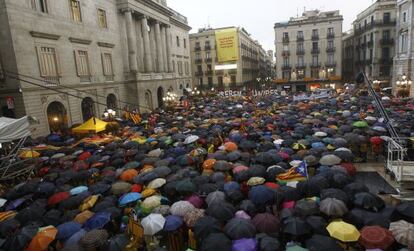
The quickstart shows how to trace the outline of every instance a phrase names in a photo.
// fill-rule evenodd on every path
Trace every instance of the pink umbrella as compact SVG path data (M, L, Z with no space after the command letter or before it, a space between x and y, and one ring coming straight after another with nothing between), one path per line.
M252 218L245 212L246 211L240 210L235 213L235 218L239 218L249 220Z
M202 208L204 203L203 199L196 195L192 195L186 199L189 202L195 207L198 208Z
M240 165L241 166L238 166L234 167L232 171L234 175L235 174L243 171L247 171L248 169L248 167Z
M295 204L295 201L285 201L287 202L283 202L282 207L285 208L290 209L294 208Z

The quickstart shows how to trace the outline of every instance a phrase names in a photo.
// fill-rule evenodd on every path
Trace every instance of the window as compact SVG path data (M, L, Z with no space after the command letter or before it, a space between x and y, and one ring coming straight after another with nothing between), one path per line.
M209 64L207 66L207 71L212 71L212 66L213 65Z
M373 49L370 49L369 52L369 60L372 60L373 58Z
M407 42L408 34L409 33L405 32L400 35L400 53L405 53L407 50Z
M203 84L203 78L199 78L199 85L202 86Z
M313 37L317 37L318 35L318 29L313 29L312 31L312 35Z
M185 37L183 40L183 45L185 49L187 46Z
M56 81L58 84L60 72L57 54L55 48L51 47L43 46L38 46L37 49L38 59L40 72L40 76L43 77L49 81Z
M390 38L390 30L384 30L382 36L383 40L389 40Z
M179 75L183 75L183 66L182 61L178 61L180 62L177 62L178 67L178 71Z
M176 43L177 47L180 47L180 40L178 36L176 36Z
M202 72L202 67L203 66L199 65L197 67L197 72Z
M218 84L219 86L223 86L223 77L222 76L218 76Z
M200 48L200 42L196 42L195 44L195 48Z
M370 36L370 42L373 42L374 40L373 33L371 31Z
M208 88L212 88L213 86L213 78L212 77L208 77Z
M106 15L106 11L101 9L98 9L98 15L99 27L102 28L107 28L107 22Z
M211 54L208 50L206 53L206 59L211 59Z
M301 79L300 80L304 78L305 76L305 71L303 70L298 70L297 73L297 79Z
M364 23L364 27L367 27L367 20L365 18Z
M200 53L196 53L195 56L196 61L197 60L201 59L201 54Z
M284 32L283 34L283 38L286 38L284 39L289 38L288 32Z
M283 47L283 51L286 51L284 52L289 51L289 46L286 44L284 44Z
M331 65L334 63L334 54L330 53L328 54L327 55L327 62L330 66Z
M297 60L298 62L298 66L303 67L304 65L304 57L302 56L298 56Z
M312 64L315 66L317 66L319 62L318 57L318 55L313 55L312 58Z
M33 10L35 10L39 11L43 13L48 13L48 9L47 0L31 0L31 6Z
M175 74L175 64L174 60L172 60L172 65L173 71Z
M289 80L291 76L291 72L289 71L283 71L282 74L282 78L285 80Z
M302 39L304 38L303 31L298 31L297 34L297 38Z
M386 48L382 48L382 58L385 59L389 59L390 57L390 48L388 47L384 47Z
M332 49L334 46L334 41L332 40L328 40L328 48Z
M375 24L374 23L374 16L371 16L371 25Z
M385 23L389 23L391 19L391 17L390 12L387 12L383 13L383 22Z
M311 76L312 78L316 78L319 79L319 69L317 68L312 68L311 71Z
M231 75L231 82L232 84L236 84L236 76L235 75Z
M89 82L91 81L90 77L91 73L90 68L88 54L88 52L84 50L75 50L74 55L75 53L75 61L77 72L77 74L80 78L81 82Z
M106 81L113 81L114 71L113 73L113 68L112 57L111 53L102 53L102 58L103 74L105 77Z
M189 62L185 62L185 74L188 75L189 75Z
M297 50L299 51L303 51L304 50L304 46L303 43L298 43L297 46Z
M312 45L312 50L318 50L318 42L313 42Z
M328 28L327 32L329 36L330 35L334 35L334 29L335 28L332 27Z
M284 57L283 60L283 66L287 67L288 65L289 67L289 57Z
M81 8L80 1L78 0L70 0L71 17L73 21L78 22L82 22L81 13Z
M403 18L402 19L404 23L407 22L407 12L404 12L403 14Z

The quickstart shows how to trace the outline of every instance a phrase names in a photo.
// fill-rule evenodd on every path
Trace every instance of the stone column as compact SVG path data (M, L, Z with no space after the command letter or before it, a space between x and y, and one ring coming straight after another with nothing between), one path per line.
M155 24L155 34L156 44L156 48L158 63L158 68L159 72L164 72L164 61L162 55L162 42L160 29L160 25L159 21L156 21Z
M166 42L166 29L164 25L162 25L161 27L161 31L162 49L162 56L164 65L163 66L164 72L168 72L168 63L167 59Z
M172 44L171 37L171 29L169 25L168 25L165 30L166 34L166 48L167 58L168 72L172 72L173 70L172 61L172 57L171 42Z
M136 27L137 46L137 52L138 70L140 72L145 72L144 57L144 43L142 35L142 23L141 25L142 19L138 20Z
M126 29L127 37L129 61L129 67L131 72L137 72L138 68L137 63L137 57L136 50L137 46L136 41L136 37L134 31L133 25L132 10L128 10L124 12L124 13L126 20Z
M151 52L150 40L149 35L148 26L148 22L147 17L143 16L141 20L141 28L143 40L144 48L144 58L145 72L149 73L152 72L153 72L153 68Z

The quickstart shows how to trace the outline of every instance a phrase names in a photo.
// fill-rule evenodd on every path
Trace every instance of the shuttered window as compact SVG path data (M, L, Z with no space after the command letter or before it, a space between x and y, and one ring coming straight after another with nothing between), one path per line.
M84 50L75 50L75 61L77 70L77 74L80 78L82 83L83 82L90 82L90 78L91 74L89 61L88 52Z
M70 2L71 16L72 20L78 22L82 22L81 12L81 8L80 1L76 0L69 0Z
M98 9L98 16L99 24L100 28L107 28L107 22L106 15L106 11L101 9Z
M60 69L58 59L57 53L55 48L46 46L37 46L38 61L39 65L40 76L44 78L47 82L46 81L46 85L55 85L59 84Z
M113 79L114 74L113 70L112 55L109 53L103 53L101 54L102 58L103 74L105 77L106 81L113 81L114 77Z

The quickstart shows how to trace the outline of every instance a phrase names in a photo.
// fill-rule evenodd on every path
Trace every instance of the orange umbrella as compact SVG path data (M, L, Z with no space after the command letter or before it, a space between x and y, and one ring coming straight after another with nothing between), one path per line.
M78 223L83 225L86 221L94 215L94 212L88 211L90 210L86 210L82 212L75 216L74 221Z
M224 144L225 150L229 152L232 152L237 150L238 148L236 144L232 142L228 142Z
M27 249L27 251L42 251L47 250L47 249L51 242L55 240L56 235L58 231L55 227L51 226L46 226L48 227L40 228L38 232L35 236L34 236L29 245Z
M121 174L120 179L124 181L132 181L134 177L138 175L138 171L134 169L129 169L125 171Z
M24 159L29 158L38 158L40 155L40 153L35 151L27 150L25 150L20 153L19 157Z
M216 159L208 159L204 161L203 165L203 169L208 170L212 170L214 166L215 162L216 164Z

